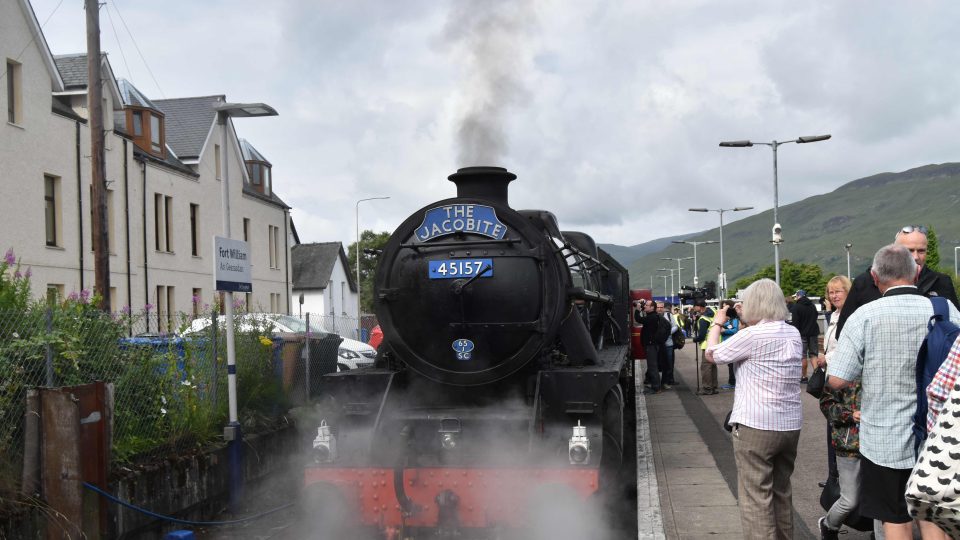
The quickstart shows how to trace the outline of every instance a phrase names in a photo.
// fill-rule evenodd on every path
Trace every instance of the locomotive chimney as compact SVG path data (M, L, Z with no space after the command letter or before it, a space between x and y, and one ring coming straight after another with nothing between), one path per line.
M460 168L457 172L447 178L457 185L457 198L468 198L485 199L508 206L508 183L516 179L516 175L501 167L480 166Z

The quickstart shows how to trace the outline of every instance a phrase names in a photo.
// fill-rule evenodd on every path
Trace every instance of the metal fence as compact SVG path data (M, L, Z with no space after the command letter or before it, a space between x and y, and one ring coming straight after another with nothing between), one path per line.
M105 314L79 302L60 306L0 312L0 494L19 491L23 460L25 399L28 388L70 386L101 380L114 385L114 402L112 458L115 465L131 466L173 455L184 455L218 443L227 419L226 361L223 317L148 312L140 315ZM239 418L245 434L273 427L288 410L318 396L321 376L344 367L340 354L349 355L350 342L342 342L343 338L365 337L372 324L367 320L358 333L358 320L345 317L315 316L294 317L241 312L234 317Z

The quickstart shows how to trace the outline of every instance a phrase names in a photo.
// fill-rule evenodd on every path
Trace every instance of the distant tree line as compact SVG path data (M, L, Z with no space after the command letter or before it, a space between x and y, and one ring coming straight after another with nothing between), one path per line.
M792 295L798 290L803 289L811 296L821 296L825 295L826 283L837 274L833 273L824 274L819 265L813 264L797 263L784 259L781 263L781 289L786 296ZM928 243L926 265L933 270L944 273L951 276L960 297L960 282L952 275L952 271L948 271L941 267L938 239L934 229L931 225L928 229ZM743 290L756 280L764 278L775 279L775 268L773 264L762 269L752 276L739 279L735 283L735 290ZM848 276L852 279L864 270L852 268L853 276Z

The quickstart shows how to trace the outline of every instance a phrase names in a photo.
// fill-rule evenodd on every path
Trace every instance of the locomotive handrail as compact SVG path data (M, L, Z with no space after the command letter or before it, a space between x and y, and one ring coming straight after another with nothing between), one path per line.
M428 244L418 243L405 243L400 245L401 248L408 248L416 250L429 247L458 247L484 245L510 245L520 243L520 239L509 239L497 240L493 239L491 240L461 241L455 242L432 242Z
M597 266L609 271L609 267L598 259L587 253L580 250L568 242L565 242L562 247L559 247L555 252L561 255L565 258L570 255L576 255L590 262L593 262ZM577 260L579 261L570 267L582 266L585 262ZM565 250L569 250L569 254L565 253Z
M607 295L594 291L585 289L581 287L573 287L568 290L568 296L575 299L613 304L613 300L612 296Z

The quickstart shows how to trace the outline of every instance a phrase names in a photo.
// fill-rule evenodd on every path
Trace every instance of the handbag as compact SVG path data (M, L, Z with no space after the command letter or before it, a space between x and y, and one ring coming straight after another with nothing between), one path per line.
M825 369L821 366L814 369L809 378L807 383L806 392L816 398L820 398L824 390L826 379Z
M678 329L677 331L673 333L671 337L673 344L673 348L676 350L682 349L685 344L685 336L682 331Z
M914 518L934 522L951 538L960 537L960 484L956 479L960 471L960 384L955 384L946 400L933 428L923 446L917 461L908 479L905 494L909 514Z
M821 493L819 501L821 506L825 511L829 511L832 506L840 497L841 489L840 491L839 479L835 476L830 476ZM853 509L844 520L844 524L856 530L865 532L873 530L873 520L860 515L858 506Z

